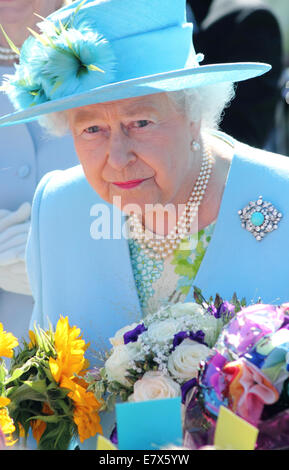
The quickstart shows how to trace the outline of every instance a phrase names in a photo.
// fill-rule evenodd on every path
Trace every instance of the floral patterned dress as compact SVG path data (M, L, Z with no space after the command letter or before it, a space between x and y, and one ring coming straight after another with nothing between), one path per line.
M178 248L168 257L164 260L157 260L149 258L144 252L136 240L132 239L128 241L133 272L143 316L156 312L161 307L170 303L183 302L189 292L205 254L214 230L215 222L214 222L197 233L191 235L182 241Z

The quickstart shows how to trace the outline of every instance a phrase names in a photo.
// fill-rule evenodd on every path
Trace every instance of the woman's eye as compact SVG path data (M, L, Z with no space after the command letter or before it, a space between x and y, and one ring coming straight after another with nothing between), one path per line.
M132 128L136 128L138 129L143 128L147 126L152 122L148 120L138 120L133 122L132 122L131 126Z
M150 121L146 120L140 120L138 121L137 122L137 127L140 128L147 127L145 126L149 125Z
M85 132L91 134L96 133L100 131L100 127L98 126L91 126L87 128L86 127Z

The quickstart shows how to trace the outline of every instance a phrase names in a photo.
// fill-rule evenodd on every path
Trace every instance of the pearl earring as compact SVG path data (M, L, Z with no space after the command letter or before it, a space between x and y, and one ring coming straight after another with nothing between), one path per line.
M198 142L195 140L194 139L191 143L191 150L194 150L192 151L197 152L199 149L200 151L201 146L200 146L199 142Z

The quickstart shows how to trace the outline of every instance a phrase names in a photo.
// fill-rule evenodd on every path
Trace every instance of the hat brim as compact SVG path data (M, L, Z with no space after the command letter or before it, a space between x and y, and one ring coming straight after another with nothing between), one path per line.
M88 91L39 104L20 111L15 112L0 118L0 127L23 123L38 119L41 115L94 104L107 102L164 92L169 92L183 89L208 85L224 82L236 82L245 80L259 76L269 71L272 67L268 64L251 62L249 63L233 63L206 65L158 74L114 83L95 88Z

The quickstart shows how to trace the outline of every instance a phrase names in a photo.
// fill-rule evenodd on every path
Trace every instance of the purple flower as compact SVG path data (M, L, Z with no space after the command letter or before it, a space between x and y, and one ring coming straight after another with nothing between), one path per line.
M113 444L117 445L118 443L117 428L117 426L115 425L112 432L110 436L110 440Z
M209 388L213 387L219 396L223 392L222 380L220 381L222 374L222 370L224 366L227 362L227 359L219 353L217 352L213 356L209 357L206 364L206 367L203 374L202 382L205 386Z
M207 310L209 313L217 318L218 318L218 311L214 304L210 304L207 309Z
M99 381L100 380L101 380L100 368L96 367L93 367L93 368L89 370L89 375L91 375L94 379L95 380Z
M216 318L227 317L229 318L227 319L233 318L233 317L235 314L235 306L224 300L217 310L217 315L215 315Z
M181 387L182 403L185 404L187 394L193 387L197 386L198 383L196 378L194 378L184 383Z
M207 309L207 311L217 319L223 317L228 317L228 319L232 319L235 314L235 306L227 301L223 301L218 308L213 304L210 304Z
M145 331L147 331L147 328L143 325L145 324L141 324L132 330L125 333L123 337L124 339L124 344L127 344L131 342L135 342L138 340L138 336L139 336Z
M208 346L206 342L205 344L204 338L205 340L205 334L202 330L198 330L196 333L192 332L190 332L189 338L194 341L198 342L207 346Z
M187 338L193 341L194 341L198 342L207 346L207 345L204 340L205 338L205 334L202 330L198 330L195 334L193 331L182 331L174 335L172 351L183 342L183 340Z
M281 328L289 329L289 314L288 316L289 312L288 307L286 307L286 309L283 308L283 305L281 307L282 311L283 309L284 314L284 318L283 322L281 326ZM286 305L286 306L289 304L283 304Z
M187 331L182 331L174 335L173 344L173 350L178 346L181 344L184 339L188 338L189 332Z

